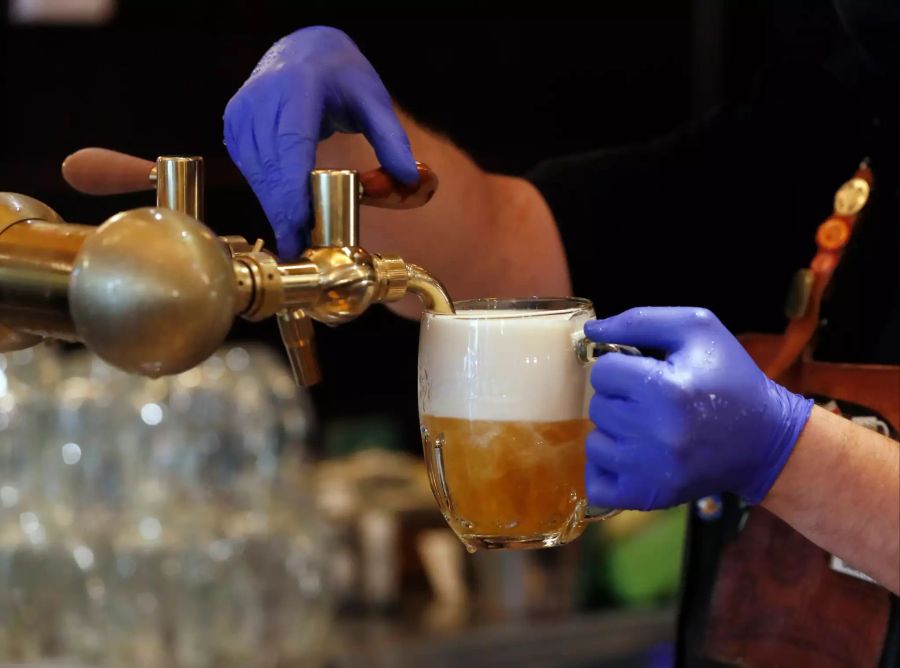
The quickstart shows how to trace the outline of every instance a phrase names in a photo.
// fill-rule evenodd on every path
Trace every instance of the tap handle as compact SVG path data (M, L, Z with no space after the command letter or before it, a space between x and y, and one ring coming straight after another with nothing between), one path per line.
M361 204L380 208L399 209L407 209L420 207L427 203L434 195L438 186L438 179L436 173L423 163L416 162L420 181L411 186L403 184L395 180L382 168L373 170L360 174L360 182L362 187Z
M68 184L82 193L93 195L111 195L150 190L156 187L158 167L157 163L134 156L104 148L90 147L76 151L65 159L62 165L62 175ZM360 181L362 188L360 203L369 206L394 209L406 209L419 207L429 202L437 190L438 178L434 171L423 163L417 162L419 182L411 186L396 181L382 167L360 174ZM186 158L171 159L167 167L183 169Z
M420 181L410 187L396 181L382 167L361 174L355 170L335 169L315 169L310 175L313 222L309 241L313 247L354 247L359 245L359 205L365 205L391 209L412 209L426 204L436 192L438 182L436 174L425 164L416 162Z
M92 147L79 150L67 157L62 164L62 176L77 191L92 195L110 195L157 189L157 206L168 208L185 213L199 220L204 219L204 160L198 156L161 156L154 162L109 149Z
M75 189L83 193L93 195L112 195L154 189L156 180L156 163L123 153L103 148L90 147L79 150L67 157L62 164L62 174L67 183Z

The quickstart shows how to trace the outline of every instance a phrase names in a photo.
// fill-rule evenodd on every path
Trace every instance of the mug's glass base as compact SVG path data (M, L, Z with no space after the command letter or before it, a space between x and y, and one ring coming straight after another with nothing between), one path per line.
M478 549L495 550L499 549L514 550L538 549L559 546L569 542L576 536L566 535L559 532L544 534L524 536L484 535L480 534L457 534L469 553L475 553Z

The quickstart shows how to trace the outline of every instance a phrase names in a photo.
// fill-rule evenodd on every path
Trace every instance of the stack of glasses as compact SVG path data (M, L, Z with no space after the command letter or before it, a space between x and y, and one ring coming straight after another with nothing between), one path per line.
M311 428L311 407L282 365L267 350L241 347L225 349L200 366L178 376L155 380L125 375L85 352L64 354L46 347L0 355L0 662L60 659L71 665L192 668L315 665L324 653L330 612L326 580L324 535L310 499L303 494L304 452Z

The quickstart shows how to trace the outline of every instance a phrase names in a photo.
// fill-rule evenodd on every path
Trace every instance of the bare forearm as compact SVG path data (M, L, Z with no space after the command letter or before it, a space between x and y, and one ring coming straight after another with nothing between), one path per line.
M895 593L900 594L900 444L842 418L815 407L788 462L763 504L813 542L867 574Z
M440 185L434 199L424 208L405 211L368 209L363 213L361 234L362 242L372 252L392 252L423 266L443 281L454 299L473 297L569 294L571 287L564 253L553 218L539 193L529 184L521 179L487 174L448 140L423 128L401 113L401 119L409 135L415 157L432 167L439 176ZM373 151L361 135L338 134L319 145L318 164L322 167L341 167L365 170L378 165ZM420 307L415 301L403 301L395 307L399 313L416 316Z

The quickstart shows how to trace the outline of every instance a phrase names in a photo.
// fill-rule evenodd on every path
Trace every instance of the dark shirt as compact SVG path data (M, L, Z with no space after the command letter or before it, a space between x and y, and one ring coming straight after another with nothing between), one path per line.
M862 158L869 157L875 177L874 191L866 214L837 273L823 314L828 324L821 330L817 356L830 361L900 363L900 110L895 93L875 98L862 83L852 59L840 58L819 67L783 65L763 73L745 105L721 111L688 128L646 144L562 158L543 163L529 175L550 206L561 231L576 294L593 299L600 318L639 305L708 306L735 334L750 331L782 332L784 326L783 305L792 274L807 265L815 253L814 234L818 225L831 213L834 193L854 172Z
M781 66L764 72L745 104L720 111L701 122L669 136L639 146L599 151L545 162L528 176L547 200L561 231L576 294L593 299L600 318L638 305L685 305L709 307L734 332L782 332L786 323L782 308L791 276L799 268L807 267L815 252L814 230L832 212L834 192L868 156L875 178L872 198L835 275L822 313L824 321L816 346L816 358L829 361L900 364L900 156L898 86L885 86L872 79L846 54L819 66ZM716 521L703 521L694 508L690 520L679 632L679 665L718 666L703 658L710 599L722 547L737 533L743 511L736 499L726 495L724 515ZM882 666L900 661L900 608L896 597L882 656Z

